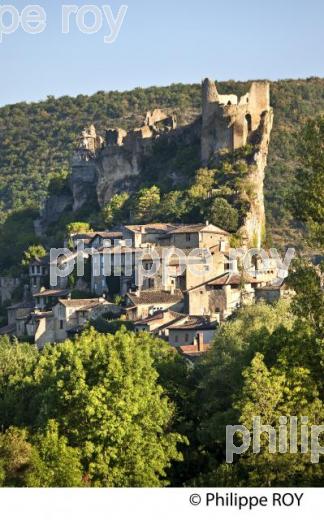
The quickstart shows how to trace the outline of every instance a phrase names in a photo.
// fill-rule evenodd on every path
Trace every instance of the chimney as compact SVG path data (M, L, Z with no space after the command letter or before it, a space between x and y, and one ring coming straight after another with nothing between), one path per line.
M205 222L206 227L207 226L209 225L209 221L207 219Z
M204 341L203 332L198 332L197 337L197 344L198 352L200 352L204 351Z

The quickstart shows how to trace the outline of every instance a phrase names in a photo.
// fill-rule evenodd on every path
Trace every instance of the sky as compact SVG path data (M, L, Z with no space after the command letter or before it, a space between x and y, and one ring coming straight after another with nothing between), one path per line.
M0 31L2 35L0 46L0 106L21 101L38 101L50 95L58 96L84 94L92 94L100 90L127 90L154 85L168 85L172 83L197 83L207 76L220 80L229 80L304 78L312 76L324 76L324 0L177 0L87 0L63 0L7 0L0 4ZM22 27L21 12L32 2L43 7L46 14L46 26L38 35L25 32L28 27L26 20ZM113 43L104 43L104 37L112 34L102 6L109 6L115 19L122 5L126 5L128 9L121 24L119 33ZM69 32L62 35L62 8L63 4L76 6L77 14L71 14ZM5 34L13 19L10 13L1 11L2 5L11 5L19 17L11 34ZM86 35L77 27L77 20L89 28L94 33ZM91 13L85 14L86 5L96 6L95 10L90 6Z

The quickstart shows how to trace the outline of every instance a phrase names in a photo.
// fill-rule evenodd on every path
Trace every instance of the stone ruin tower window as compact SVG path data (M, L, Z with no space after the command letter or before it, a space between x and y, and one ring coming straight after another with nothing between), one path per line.
M249 134L252 130L252 118L250 114L246 114L245 118L247 126L247 130Z

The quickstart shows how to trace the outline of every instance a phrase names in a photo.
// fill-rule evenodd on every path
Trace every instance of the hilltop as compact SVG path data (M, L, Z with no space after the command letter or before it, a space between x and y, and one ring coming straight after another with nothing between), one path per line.
M175 114L180 125L189 124L199 115L201 108L201 84L186 85L175 84L167 87L138 88L128 92L99 92L91 96L80 95L75 98L65 96L57 99L50 97L39 103L20 103L0 108L0 203L2 227L0 231L0 240L2 244L16 233L16 243L21 244L21 249L33 239L32 221L46 197L50 183L58 174L64 176L69 169L77 137L85 126L94 123L99 134L103 134L107 128L120 127L127 130L140 125L146 112L154 107L159 107L167 113ZM287 80L271 82L271 105L274 111L274 120L269 153L269 160L265 177L265 197L268 231L276 244L296 243L298 237L294 228L287 200L290 188L293 184L296 167L297 135L305 120L324 112L324 78L310 78L303 80ZM241 97L249 88L251 82L226 81L217 84L222 93L234 93ZM191 179L196 166L193 152L192 156L176 158ZM6 251L0 257L2 265L11 261ZM159 181L161 172L155 171L155 180ZM148 172L147 185L153 172ZM161 185L162 194L166 188ZM74 219L72 214L67 219Z

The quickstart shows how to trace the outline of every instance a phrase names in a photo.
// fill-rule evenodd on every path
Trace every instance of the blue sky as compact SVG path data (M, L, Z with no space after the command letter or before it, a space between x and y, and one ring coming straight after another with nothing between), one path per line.
M233 79L241 80L254 79L304 78L311 76L323 76L324 52L324 0L222 0L101 0L44 1L40 0L6 0L2 4L12 4L19 12L30 3L42 5L47 14L47 27L43 33L36 35L27 34L20 28L14 33L3 37L3 41L0 45L0 69L1 73L0 104L44 99L48 95L64 95L91 94L99 90L127 90L138 86L163 85L179 82L198 82L207 75L218 80ZM103 37L111 32L105 19L102 28L97 34L89 35L82 34L75 26L75 17L71 17L70 34L61 34L61 6L68 3L83 6L87 4L110 5L115 16L123 3L129 6L117 40L112 44L104 44ZM93 19L87 16L86 23L90 24ZM3 24L9 23L9 18L4 17Z

